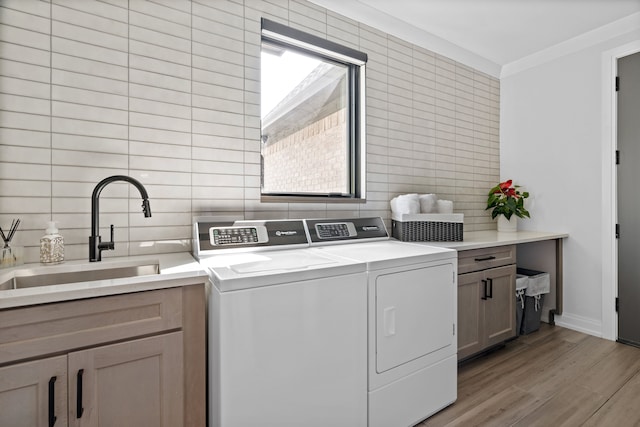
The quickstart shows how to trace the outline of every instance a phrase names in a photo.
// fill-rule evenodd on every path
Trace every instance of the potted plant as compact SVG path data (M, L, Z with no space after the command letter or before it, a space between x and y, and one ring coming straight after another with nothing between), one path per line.
M529 219L530 215L524 206L524 199L529 197L529 192L521 192L517 189L521 186L513 185L512 180L508 180L498 184L488 192L487 206L485 210L492 209L492 219L498 218L498 231L516 231L517 227L516 217ZM513 221L510 219L515 215Z

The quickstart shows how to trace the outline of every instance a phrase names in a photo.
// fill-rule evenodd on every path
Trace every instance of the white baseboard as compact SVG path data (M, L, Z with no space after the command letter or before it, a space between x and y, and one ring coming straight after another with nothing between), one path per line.
M585 317L565 312L561 315L557 316L554 318L556 325L581 332L587 334L602 338L603 337L602 330L602 322L599 320Z

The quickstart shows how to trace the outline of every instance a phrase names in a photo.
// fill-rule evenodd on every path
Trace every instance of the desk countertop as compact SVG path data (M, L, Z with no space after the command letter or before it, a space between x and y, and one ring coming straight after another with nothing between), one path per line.
M482 231L464 232L464 240L456 242L414 242L417 243L423 243L427 245L455 249L459 251L516 244L559 239L566 238L570 236L566 233L543 232L535 231L499 232L492 230L490 231Z

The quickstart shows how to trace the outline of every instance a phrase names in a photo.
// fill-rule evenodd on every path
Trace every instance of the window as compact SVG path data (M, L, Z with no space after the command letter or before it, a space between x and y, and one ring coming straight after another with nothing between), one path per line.
M290 197L301 201L321 198L329 200L350 199L364 199L365 191L364 145L365 141L364 109L365 103L364 90L366 54L268 20L262 19L261 72L261 159L262 163L261 182L262 195L268 197Z

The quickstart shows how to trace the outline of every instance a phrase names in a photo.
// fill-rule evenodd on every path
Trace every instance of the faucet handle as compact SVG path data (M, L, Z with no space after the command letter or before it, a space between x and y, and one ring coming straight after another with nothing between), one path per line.
M110 226L110 241L106 242L99 241L98 246L99 251L103 250L111 250L115 249L114 236L114 226L112 223Z

